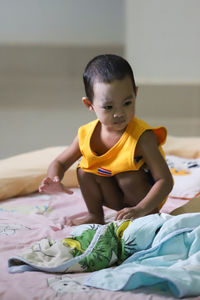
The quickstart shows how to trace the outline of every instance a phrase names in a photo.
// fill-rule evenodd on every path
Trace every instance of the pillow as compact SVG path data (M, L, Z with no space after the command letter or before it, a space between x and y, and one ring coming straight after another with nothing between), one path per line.
M37 191L40 184L42 180L46 175L47 169L51 161L63 151L66 147L52 147L19 155L9 158L0 161L0 200L5 199L11 197L25 195ZM166 154L171 155L176 155L181 157L190 158L195 158L200 157L200 137L188 137L184 138L178 137L168 136L166 144L163 147ZM78 187L78 182L76 176L76 170L77 162L66 172L62 182L69 187Z
M166 154L171 155L173 155L185 158L196 158L200 157L200 137L176 137L168 135L165 145L163 145L163 148Z
M31 152L11 157L0 161L0 200L16 196L25 195L37 191L40 184L42 180L46 175L48 166L66 147L51 147L40 150ZM78 183L76 173L77 162L70 169L65 172L65 175L62 181L65 186L72 187L77 187Z
M166 158L167 163L171 172L173 176L174 182L174 186L169 196L171 198L188 200L197 196L200 195L200 158L196 159L191 159L179 158L181 157L167 155Z

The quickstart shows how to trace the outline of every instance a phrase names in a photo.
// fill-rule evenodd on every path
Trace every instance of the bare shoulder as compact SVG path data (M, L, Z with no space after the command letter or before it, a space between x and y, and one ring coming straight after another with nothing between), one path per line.
M159 151L158 148L158 144L156 136L152 130L148 130L144 132L139 139L136 150L137 154L142 156L145 154L143 153L148 153L156 150Z
M169 184L172 184L173 180L165 159L161 153L159 147L156 135L154 133L152 130L149 130L143 133L138 143L138 150L143 158L144 161L148 167L155 181L156 181L161 178L165 179Z

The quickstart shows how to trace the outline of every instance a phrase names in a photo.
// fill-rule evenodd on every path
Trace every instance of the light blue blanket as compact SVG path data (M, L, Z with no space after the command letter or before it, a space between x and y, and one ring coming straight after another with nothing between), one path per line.
M176 216L171 216L167 214L155 214L129 221L117 221L104 225L91 224L78 226L70 237L68 237L62 241L55 241L48 239L44 239L35 243L23 253L17 256L14 256L9 259L9 272L13 273L18 272L38 270L46 272L56 272L65 273L72 272L95 271L85 280L85 285L108 290L131 290L139 287L156 285L164 289L170 289L175 296L179 297L200 295L200 213L189 213Z
M177 216L162 215L153 215L141 218L136 220L124 231L124 235L134 238L137 244L141 250L135 253L126 260L119 266L115 268L104 269L96 272L90 275L85 282L86 285L98 288L112 290L131 290L139 287L159 284L169 288L175 296L179 297L188 296L195 296L200 295L200 213L190 213ZM158 232L154 235L154 226L158 221L159 218L164 221Z

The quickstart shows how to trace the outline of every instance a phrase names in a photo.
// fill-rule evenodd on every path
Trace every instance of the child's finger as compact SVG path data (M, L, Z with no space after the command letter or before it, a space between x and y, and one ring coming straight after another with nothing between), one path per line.
M50 182L52 180L48 177L45 177L42 182L43 185L47 184L47 186Z
M38 188L39 192L43 192L45 187L46 186L43 185L39 186L39 190Z
M66 223L67 226L73 226L73 221L69 218Z
M60 182L60 180L58 176L54 176L53 181L56 182Z
M41 183L42 186L45 182L47 178L46 176L45 179L44 177Z
M130 214L124 214L122 218L123 219L131 219Z
M52 179L49 177L47 177L45 181L45 185L46 184L48 185L52 183Z
M121 216L120 218L121 214L122 213L118 212L115 217L115 221L122 219L121 218Z
M65 193L69 194L73 194L74 192L66 187L63 187L63 188L65 192Z
M115 220L121 220L123 217L124 213L124 209L123 209L119 211L118 211L115 217Z

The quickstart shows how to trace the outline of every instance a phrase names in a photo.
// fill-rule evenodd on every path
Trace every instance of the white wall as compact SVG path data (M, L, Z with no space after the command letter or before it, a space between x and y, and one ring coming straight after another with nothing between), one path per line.
M0 0L0 44L4 43L9 44L40 44L83 45L122 44L124 41L124 0Z
M194 0L126 0L126 51L127 57L133 66L135 73L138 82L148 84L154 83L159 84L175 83L186 84L200 84L200 0Z

